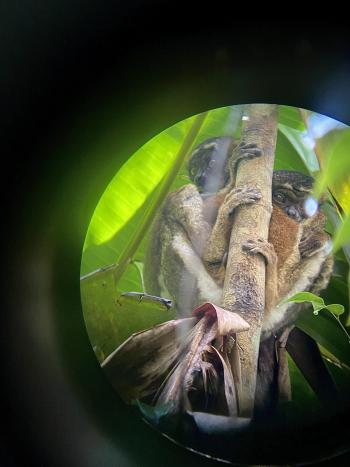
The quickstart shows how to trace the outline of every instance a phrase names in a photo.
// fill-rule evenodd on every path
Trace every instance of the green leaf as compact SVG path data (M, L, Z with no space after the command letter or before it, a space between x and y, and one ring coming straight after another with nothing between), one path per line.
M291 385L293 397L293 400L296 404L308 407L310 410L315 404L317 408L317 400L314 392L300 370L297 366L292 358L287 353L288 359L288 365L290 373L291 381Z
M332 238L334 238L334 232L337 232L337 235L343 235L339 233L339 230L342 230L343 220L340 213L338 208L335 203L333 204L329 203L325 203L323 207L323 211L327 216L327 228L331 224L332 227L329 231L326 227L326 231L332 235ZM345 242L342 246L343 251L340 251L340 247L339 249L337 244L334 249L334 241L332 249L338 260L342 255L343 259L347 259L348 264L350 264L350 243ZM337 238L337 243L339 241Z
M228 135L238 138L240 137L240 133L243 111L243 106L237 105L233 106L230 106L214 109L210 111L197 137L194 146L209 138Z
M334 130L328 133L322 138L317 141L320 149L321 166L322 170L316 180L314 193L317 199L328 187L336 197L338 202L346 212L350 212L350 205L349 201L350 189L350 159L348 154L350 145L350 129L347 127Z
M336 383L338 389L340 393L342 400L348 400L349 396L350 378L350 369L345 366L340 366L332 361L326 360L326 363L329 370Z
M92 244L100 245L110 240L143 205L146 199L160 182L164 175L171 168L180 147L181 140L175 138L166 130L143 145L124 165L114 177L98 203L90 224L84 246L84 251ZM182 129L188 130L192 123L193 117L177 124Z
M299 303L307 301L308 302L315 304L316 308L318 306L322 306L322 309L325 305L324 300L320 297L312 293L308 292L300 292L285 300L280 303L284 304L288 302L292 302Z
M278 127L280 131L289 141L310 173L318 171L320 169L318 161L314 150L310 148L305 144L304 139L304 134L296 129L291 128L279 123Z
M285 126L301 131L305 131L306 128L303 120L301 117L299 109L296 107L287 106L281 105L280 107L279 105L278 121Z
M337 321L328 311L322 310L317 317L310 312L304 312L299 315L296 325L309 335L317 342L329 351L342 362L350 366L350 346L347 337Z
M144 297L140 294L123 296L117 293L114 276L116 265L97 271L86 276L81 279L81 298L86 327L93 347L99 355L107 356L132 334L169 320L175 318L175 312L173 308L169 308L166 303L150 296Z
M313 301L312 303L313 307L313 311L314 315L318 315L320 310L321 310L325 307L324 306L320 306L316 305Z
M333 243L333 252L335 252L345 245L350 246L350 214L348 215L347 215L344 221L340 226L336 232L335 235Z
M309 175L309 171L302 159L300 157L298 153L289 140L279 129L277 136L276 148L275 153L274 170L286 170L297 171Z
M339 304L331 304L324 307L327 309L332 313L337 316L338 316L344 313L345 310L343 305Z
M131 217L126 219L124 225L121 225L112 237L106 241L100 244L90 242L83 252L81 268L81 275L85 275L102 267L106 267L111 264L117 262L121 256L133 233L137 231L145 211L149 209L156 188L144 202L142 206L133 213ZM138 277L133 268L128 268L128 275L131 276L131 281L138 285ZM107 217L101 225L101 232L104 224L114 223L113 218ZM139 290L140 284L137 288L128 286L123 290ZM119 194L117 187L115 187L115 195L118 199ZM94 216L92 222L98 224L98 218ZM140 251L145 247L143 241L139 249ZM97 224L94 228L97 232L99 228Z

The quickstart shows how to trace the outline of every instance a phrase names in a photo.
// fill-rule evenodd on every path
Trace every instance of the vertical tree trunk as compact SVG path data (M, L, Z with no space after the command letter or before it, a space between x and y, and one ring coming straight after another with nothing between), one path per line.
M262 195L260 201L252 205L241 206L236 212L230 242L224 287L222 306L226 309L240 314L250 325L250 329L246 332L237 335L236 349L239 353L241 372L238 377L237 394L239 415L245 417L251 417L253 413L256 382L257 363L265 300L265 262L261 255L253 256L242 250L242 244L251 239L261 238L267 241L272 207L272 179L277 130L277 105L252 104L245 107L245 114L248 118L242 133L242 141L247 144L254 143L262 150L263 156L240 162L237 173L236 186L250 185L259 189Z

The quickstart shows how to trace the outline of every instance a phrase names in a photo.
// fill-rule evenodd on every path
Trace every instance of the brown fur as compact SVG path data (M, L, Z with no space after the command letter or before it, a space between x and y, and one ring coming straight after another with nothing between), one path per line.
M256 202L261 196L255 188L247 186L235 187L235 173L230 173L229 181L217 193L211 194L205 192L201 194L195 184L189 184L170 194L155 225L150 249L145 262L145 283L148 292L156 294L165 293L175 300L182 313L190 313L192 307L204 297L210 302L220 296L225 277L227 256L235 209L242 205ZM328 237L324 232L325 216L320 212L307 219L303 213L303 203L312 188L313 179L297 172L278 171L273 174L273 209L271 218L268 242L263 242L259 239L247 239L247 244L242 246L249 254L261 254L267 262L266 279L266 312L268 313L296 285L310 291L314 283L318 290L326 284L330 274L331 266L320 267L325 260L324 250ZM194 180L198 174L207 174L211 166L210 161L215 161L219 155L213 148L222 146L221 138L214 138L209 146L205 141L195 151L189 162L191 178ZM235 158L236 162L228 166L236 168L239 160L262 155L258 148L242 144L232 152L231 158ZM187 295L193 299L184 301L183 307L178 305L179 297ZM277 196L280 189L285 195L286 203ZM316 275L322 272L322 278L317 282ZM227 152L233 151L233 139ZM297 216L289 211L294 208ZM230 156L220 155L226 159ZM316 267L319 260L320 268Z
M296 242L298 242L300 235L300 225L294 220L287 216L283 210L277 206L274 205L271 217L269 231L269 237L268 241L273 244L276 253L278 258L278 269L282 268L285 262L295 250Z

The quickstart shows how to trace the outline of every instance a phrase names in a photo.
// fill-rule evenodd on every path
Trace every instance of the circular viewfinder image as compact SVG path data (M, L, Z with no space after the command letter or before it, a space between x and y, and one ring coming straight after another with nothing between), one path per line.
M95 210L84 243L81 266L81 295L84 318L93 349L104 373L123 401L160 432L179 444L207 456L235 464L271 464L304 463L331 457L347 449L346 428L339 427L341 418L350 415L350 326L349 297L350 225L350 128L334 119L305 109L271 104L250 104L218 108L183 120L146 142L112 177Z

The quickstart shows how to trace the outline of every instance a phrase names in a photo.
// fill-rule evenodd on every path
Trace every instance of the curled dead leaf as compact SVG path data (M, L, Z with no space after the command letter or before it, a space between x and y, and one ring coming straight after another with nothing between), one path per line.
M111 354L107 357L101 365L111 383L126 403L130 403L136 399L143 399L155 393L166 376L176 359L180 343L178 337L180 335L186 335L196 322L195 318L185 318L187 319L172 320L156 326L150 329L133 334Z
M218 324L218 335L215 337L223 336L235 333L243 332L248 330L250 326L241 316L236 313L228 311L218 306L208 302L195 309L193 312L193 316L197 317L207 316L211 318L212 320L216 320Z
M134 400L141 400L156 406L168 406L172 412L191 410L208 410L208 407L216 413L232 416L237 414L235 381L229 359L229 346L224 344L230 335L248 330L249 326L243 318L211 303L206 303L193 311L193 317L170 321L131 336L102 363L102 367L115 388L126 402L130 403Z

